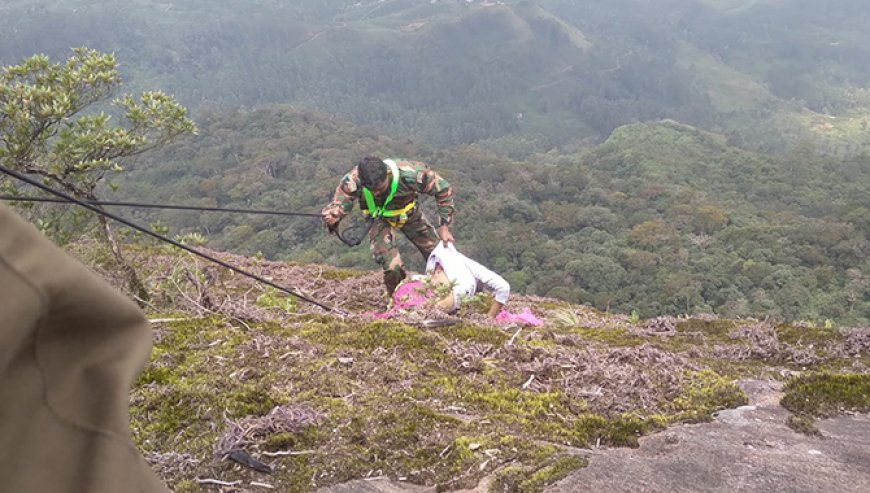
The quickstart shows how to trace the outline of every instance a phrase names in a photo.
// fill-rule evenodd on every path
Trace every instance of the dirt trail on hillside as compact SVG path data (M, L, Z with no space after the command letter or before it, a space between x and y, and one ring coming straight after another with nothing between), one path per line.
M790 413L779 405L781 382L750 380L739 383L751 401L749 405L722 411L709 423L674 426L663 432L642 438L638 449L619 448L580 452L589 455L589 466L579 470L546 489L544 493L617 492L739 492L793 493L870 492L870 415L843 416L816 422L824 437L812 437L797 433L784 424ZM380 480L353 482L319 490L320 493L430 493L436 489ZM486 492L488 483L484 480L473 492Z

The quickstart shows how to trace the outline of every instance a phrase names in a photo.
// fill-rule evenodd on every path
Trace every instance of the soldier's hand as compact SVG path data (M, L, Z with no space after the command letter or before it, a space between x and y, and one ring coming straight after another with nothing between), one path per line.
M340 220L338 217L332 214L322 214L322 220L330 234L336 234Z
M453 236L450 232L447 225L441 225L439 228L439 235L442 241L446 246L455 241Z

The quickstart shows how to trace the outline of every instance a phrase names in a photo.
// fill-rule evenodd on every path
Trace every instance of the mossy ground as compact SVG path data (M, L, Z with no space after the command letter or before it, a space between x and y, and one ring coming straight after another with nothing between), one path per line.
M780 370L797 367L787 359L766 360L754 351L744 358L717 358L716 346L751 348L753 341L736 336L747 321L680 319L666 335L642 330L644 322L550 300L512 298L513 309L529 305L548 323L537 328L500 327L472 320L429 330L400 319L381 322L359 317L344 319L316 312L306 304L266 303L268 292L233 277L208 286L212 300L233 297L207 314L190 306L166 306L179 312L151 314L154 319L178 319L155 323L156 342L152 358L132 390L131 411L134 439L167 483L178 491L198 491L197 477L270 484L280 491L302 492L354 479L378 476L438 487L442 491L474 486L483 476L491 476L491 492L536 492L586 463L572 449L609 446L637 446L640 437L675 423L705 421L717 410L746 404L746 397L735 384L735 378L780 375ZM343 306L364 311L384 308L379 295L362 289L379 280L372 274L251 261L246 267L320 298L350 284ZM809 351L818 356L809 367L839 372L869 358L866 352L846 357L835 349L845 340L837 330L775 326L779 349ZM273 467L269 476L224 459L227 442ZM866 403L828 395L851 395L836 381L823 380L824 400L841 400L837 408L863 409ZM801 416L833 410L801 402ZM551 324L553 311L574 313ZM866 376L849 380L850 385L866 385ZM178 288L202 289L189 284Z
M680 392L653 414L639 406L633 411L608 413L590 409L589 402L556 387L547 391L522 388L527 377L507 356L493 353L471 355L475 348L503 348L513 331L465 323L428 331L398 322L342 321L328 316L304 315L288 318L285 323L238 323L216 315L158 324L153 360L140 377L133 393L132 410L134 438L146 454L184 453L199 462L179 475L165 470L169 485L190 488L192 476L216 476L225 481L264 481L288 491L309 491L318 486L375 475L450 488L473 485L481 476L498 471L493 491L535 491L584 463L581 459L566 454L560 445L540 446L540 442L581 447L613 445L636 446L638 437L678 421L701 421L720 408L745 404L745 397L730 381L709 370L687 374ZM266 416L274 407L285 405L306 405L321 418L297 431L268 434L247 445L246 450L273 465L274 473L269 477L216 457L215 448L230 424L248 416ZM541 349L531 338L514 340L515 359L534 358ZM606 350L600 333L573 329L564 334L592 335L587 342ZM283 451L305 453L273 458L263 454Z
M795 414L789 418L787 425L797 431L808 434L820 434L818 429L814 427L814 419L832 417L848 412L870 412L870 374L814 372L793 377L786 382L781 405Z

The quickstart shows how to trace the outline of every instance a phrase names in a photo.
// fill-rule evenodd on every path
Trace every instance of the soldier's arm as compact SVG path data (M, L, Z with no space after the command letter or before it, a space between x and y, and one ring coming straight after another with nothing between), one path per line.
M453 195L453 190L450 184L437 173L421 163L414 163L418 165L418 170L416 183L418 193L426 194L434 197L437 204L437 211L439 218L439 225L444 226L451 225L455 209Z
M337 224L342 218L351 212L355 200L359 197L361 188L360 187L357 169L353 168L352 170L343 176L335 191L332 202L322 209L321 213L325 222L329 225Z

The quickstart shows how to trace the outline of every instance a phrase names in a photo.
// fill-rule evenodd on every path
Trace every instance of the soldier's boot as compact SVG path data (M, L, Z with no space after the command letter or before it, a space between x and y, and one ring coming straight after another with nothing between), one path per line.
M398 286L406 277L406 273L403 267L400 265L383 271L383 277L388 297L392 298L393 293Z

